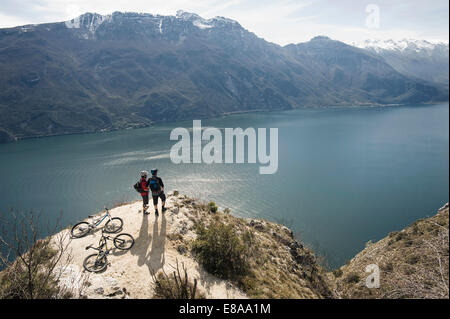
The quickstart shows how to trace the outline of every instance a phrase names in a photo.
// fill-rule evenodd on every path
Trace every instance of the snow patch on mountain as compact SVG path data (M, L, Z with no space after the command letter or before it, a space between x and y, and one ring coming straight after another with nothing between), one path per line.
M202 20L195 20L193 23L193 25L201 29L208 29L213 27L215 26L205 23L208 21Z
M403 52L407 50L410 51L420 52L421 51L431 51L440 46L447 46L448 48L448 43L442 42L438 42L423 40L409 39L405 39L397 41L392 39L386 40L369 39L362 42L355 42L351 44L356 47L365 49L369 49L378 53L385 51L394 51Z
M201 29L207 29L211 28L216 27L221 24L225 24L238 25L238 22L234 20L218 16L215 17L210 19L205 19L194 13L192 13L186 12L182 10L178 10L176 16L176 18L181 19L185 21L190 21L195 26Z
M115 12L108 15L102 15L95 13L86 13L75 18L64 22L65 26L70 29L82 29L88 31L87 35L83 33L83 37L87 38L91 37L90 33L93 35L100 25L101 25L105 22L112 22L115 17L121 15L134 19L143 19L147 18L152 19L159 19L154 22L159 23L158 28L159 33L163 34L163 20L166 18L174 18L173 16L162 16L158 15L156 16L146 13L137 13L129 12L125 13ZM187 12L179 9L176 13L175 18L186 22L191 23L196 27L200 29L209 29L226 25L239 26L238 22L230 19L218 16L210 19L205 19L194 13Z
M358 43L353 43L353 45L378 55L399 72L408 76L442 84L448 85L449 79L449 75L448 71L449 65L449 47L448 42L427 40L405 39L400 41L390 40L368 40Z
M67 28L74 29L81 29L81 28L89 30L93 34L99 26L104 22L107 21L111 21L112 17L112 15L102 15L94 13L95 14L89 13L87 13L71 20L67 21L64 22Z
M200 16L194 13L187 12L182 10L178 10L176 13L176 18L188 21L190 21L194 19L202 19Z

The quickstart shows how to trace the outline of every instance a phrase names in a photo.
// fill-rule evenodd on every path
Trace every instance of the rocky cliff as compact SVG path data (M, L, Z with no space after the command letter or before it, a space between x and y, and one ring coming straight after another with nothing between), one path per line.
M189 278L198 280L198 290L207 298L322 298L333 297L325 278L325 272L319 265L313 252L294 239L292 232L284 226L262 220L237 218L223 211L211 212L208 205L184 196L170 195L166 202L167 211L156 217L153 212L147 215L142 214L142 202L137 202L114 208L110 211L112 216L122 218L124 222L123 232L131 234L135 240L135 244L129 252L114 251L108 256L109 266L103 273L83 273L83 261L86 256L94 251L89 252L85 250L86 246L97 243L100 237L100 231L94 232L83 238L70 239L70 248L67 252L73 256L71 263L64 271L60 284L76 287L74 296L85 298L153 298L155 282L151 272L171 274L177 268L177 263L186 267ZM237 235L250 230L254 235L251 244L251 252L248 259L251 271L240 279L239 283L232 280L224 280L209 274L198 261L191 247L197 236L196 227L199 223L208 224L213 222L218 222L224 225L232 225ZM61 233L71 232L69 228Z

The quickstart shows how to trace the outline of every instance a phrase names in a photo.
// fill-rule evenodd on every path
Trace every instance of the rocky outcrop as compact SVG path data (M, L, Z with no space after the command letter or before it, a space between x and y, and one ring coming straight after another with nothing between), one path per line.
M295 239L291 230L285 226L263 220L251 218L239 218L231 215L228 210L213 210L211 205L174 192L167 195L167 211L156 216L151 209L149 214L143 214L141 202L125 204L109 210L112 216L121 218L124 223L123 232L131 234L136 241L130 251L111 250L108 256L108 267L101 273L90 273L83 270L83 261L90 253L85 248L98 242L101 233L99 229L82 238L70 239L70 227L49 238L63 238L69 246L61 260L71 256L69 264L59 265L56 269L59 286L69 293L62 295L77 298L121 299L126 298L150 298L154 296L155 280L159 273L172 274L180 263L191 280L196 280L199 295L209 298L366 298L448 298L449 274L449 204L444 205L435 216L417 221L402 231L392 232L385 238L375 243L368 242L365 249L340 268L328 273L324 271L313 252ZM213 229L223 224L224 229L231 229L249 249L243 249L250 271L243 271L239 279L222 280L205 270L196 254L199 242L206 243L198 229Z
M88 273L82 269L82 261L89 253L84 248L90 244L95 244L101 235L98 231L80 239L71 239L69 252L73 257L70 271L66 271L61 280L61 285L69 285L77 282L74 296L82 298L152 298L154 283L151 271L172 273L178 262L185 265L190 278L198 280L198 289L208 298L325 298L333 296L325 280L325 273L319 265L313 253L294 239L292 231L284 226L262 220L238 218L221 211L214 213L209 212L208 205L185 196L181 196L171 193L168 197L166 206L168 210L157 218L151 210L149 215L145 215L141 212L142 207L140 202L123 205L110 210L112 216L122 217L124 224L123 232L129 233L135 238L135 244L131 250L126 252L113 251L108 257L109 265L103 273ZM252 264L252 274L248 279L250 289L237 288L236 283L220 279L206 272L196 260L191 248L193 242L196 238L195 226L201 222L207 224L213 221L234 225L236 232L241 233L249 230L253 232L255 240L252 244L252 251L258 252L249 259Z

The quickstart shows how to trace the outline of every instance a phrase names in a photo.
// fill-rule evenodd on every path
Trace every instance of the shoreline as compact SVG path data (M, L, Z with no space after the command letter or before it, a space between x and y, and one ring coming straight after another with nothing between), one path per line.
M424 107L426 106L442 104L449 104L450 101L443 101L439 102L431 102L412 104L377 104L345 105L330 105L324 106L320 105L286 109L274 109L270 110L262 109L248 110L225 112L215 116L199 117L200 120L213 119L217 119L223 117L235 115L257 113L269 113L299 110L321 110L332 109L336 110L343 109L341 110L350 109L384 107L399 107L411 105ZM5 144L9 144L29 140L62 136L81 135L90 134L107 133L120 131L135 130L147 128L154 126L156 124L168 124L193 120L193 118L183 119L172 121L150 121L150 124L146 125L139 125L135 127L131 127L108 129L102 129L91 131L50 134L16 137L11 141L0 142L0 145Z

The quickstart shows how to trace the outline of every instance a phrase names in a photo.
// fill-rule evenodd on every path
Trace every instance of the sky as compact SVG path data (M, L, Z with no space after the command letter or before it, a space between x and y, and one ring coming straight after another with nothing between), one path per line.
M108 14L116 11L139 12L166 15L175 15L177 10L182 10L196 13L207 19L217 16L222 16L236 20L245 28L268 41L283 45L308 41L315 36L322 35L351 44L369 39L387 40L416 39L448 42L449 34L449 0L371 0L367 1L361 0L231 0L227 1L211 0L15 0L0 0L0 28L31 24L66 21L86 12L95 12L101 14Z

